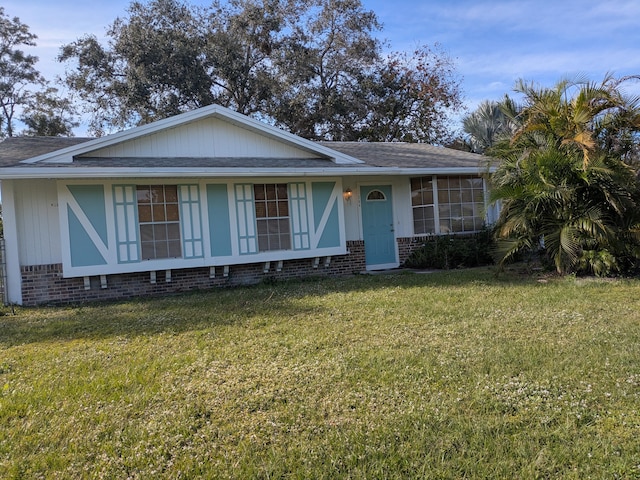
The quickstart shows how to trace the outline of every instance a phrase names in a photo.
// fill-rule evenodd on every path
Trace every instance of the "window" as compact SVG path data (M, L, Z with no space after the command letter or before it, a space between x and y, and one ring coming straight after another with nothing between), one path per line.
M432 177L411 178L412 207L413 211L414 229L414 234L432 234L436 233L435 226L434 208L433 181Z
M287 184L254 184L254 199L258 244L258 251L288 250L291 249L291 237L289 215L289 205Z
M140 185L136 187L141 251L141 258L144 260L170 258L177 258L182 256L179 212L178 189L176 185Z
M449 177L430 177L411 178L412 203L415 234L438 234L473 232L481 229L484 221L484 195L483 178L463 176Z
M367 196L366 201L385 201L386 199L384 193L378 190L372 190Z

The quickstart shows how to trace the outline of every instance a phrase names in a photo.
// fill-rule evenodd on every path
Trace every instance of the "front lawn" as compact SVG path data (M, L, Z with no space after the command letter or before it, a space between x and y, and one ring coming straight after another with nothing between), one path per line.
M0 478L368 478L640 478L640 280L526 279L512 274L496 278L490 268L427 274L378 275L272 284L110 304L60 308L19 309L0 318Z

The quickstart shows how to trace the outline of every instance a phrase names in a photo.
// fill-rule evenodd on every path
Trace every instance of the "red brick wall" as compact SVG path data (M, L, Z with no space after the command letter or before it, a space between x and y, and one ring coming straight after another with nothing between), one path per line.
M153 296L223 286L230 286L257 283L265 279L286 279L315 276L348 275L365 271L364 241L347 241L349 254L331 257L329 264L325 265L326 257L321 257L317 268L313 267L314 258L284 261L281 272L276 271L277 262L271 262L269 271L265 273L263 264L230 265L228 278L223 276L223 267L217 267L215 279L210 277L209 267L171 270L171 282L166 282L165 271L156 271L156 284L150 283L150 272L107 275L107 288L101 288L99 276L90 277L90 289L86 291L83 278L62 278L62 264L31 266L22 268L22 288L23 304L29 306L44 304L77 303L91 301L123 299L142 296Z
M402 237L397 239L400 266L402 266L412 252L416 249L422 246L424 242L422 237Z

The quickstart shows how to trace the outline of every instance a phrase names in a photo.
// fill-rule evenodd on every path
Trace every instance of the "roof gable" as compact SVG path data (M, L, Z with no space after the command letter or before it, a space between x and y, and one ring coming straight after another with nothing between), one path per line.
M28 159L22 162L31 164L64 163L73 163L74 158L90 157L95 158L154 158L159 156L166 157L215 158L221 157L248 158L316 158L331 161L336 164L358 164L362 161L319 144L302 138L217 105L213 105L121 132Z

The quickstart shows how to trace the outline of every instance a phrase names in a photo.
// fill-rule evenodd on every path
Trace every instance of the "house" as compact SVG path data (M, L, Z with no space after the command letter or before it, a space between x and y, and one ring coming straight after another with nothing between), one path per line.
M224 108L214 105L101 138L9 138L0 144L0 174L5 243L6 302L27 305L121 298L256 282L265 277L288 278L309 275L333 275L399 267L424 236L476 231L496 216L486 205L486 185L482 175L487 169L479 155L420 144L336 142L312 142Z

